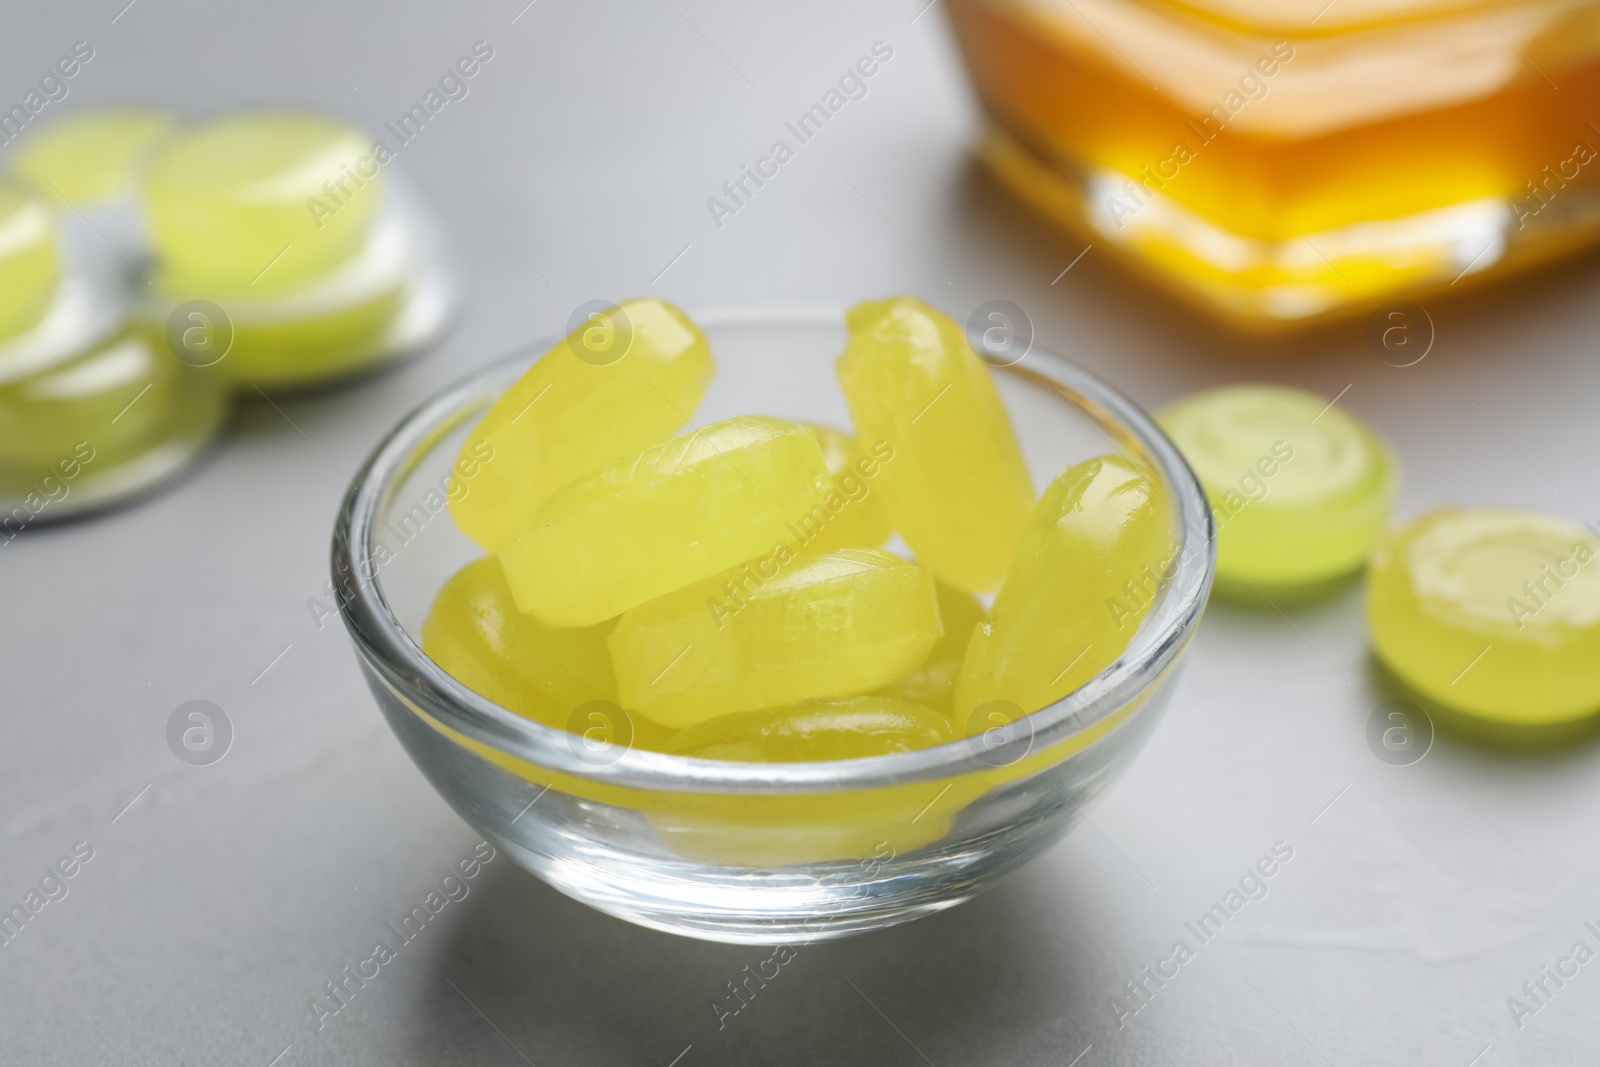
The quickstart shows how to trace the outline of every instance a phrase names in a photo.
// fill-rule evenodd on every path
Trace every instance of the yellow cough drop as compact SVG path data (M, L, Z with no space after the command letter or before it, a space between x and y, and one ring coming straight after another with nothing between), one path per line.
M1545 724L1572 720L1600 710L1600 547L1592 531L1552 516L1506 508L1443 508L1430 512L1387 537L1374 554L1368 583L1367 612L1375 648L1386 666L1426 696L1477 716L1508 723Z
M157 150L144 177L144 213L161 261L160 287L167 293L253 299L288 289L351 259L365 243L382 188L372 139L359 130L319 115L269 111L229 116L175 136ZM318 203L329 207L325 215L313 209Z
M804 552L823 553L846 547L878 547L888 540L893 532L875 483L885 463L892 462L893 452L886 442L879 442L876 447L863 448L853 437L835 428L819 424L807 424L816 435L833 485L825 513L806 517L799 525Z
M764 416L743 416L716 423L622 459L552 493L523 520L499 555L519 608L558 626L588 626L771 550L787 536L788 524L824 501L831 483L815 435L806 427Z
M1102 456L1068 468L1046 489L1024 532L1014 562L986 619L975 629L955 691L954 710L958 723L967 723L985 703L1004 700L1027 714L1053 703L1114 662L1124 651L1163 585L1173 550L1173 521L1168 493L1148 471L1118 456Z
M878 696L864 696L828 701L809 701L784 707L719 716L676 734L668 745L668 752L689 757L750 762L798 762L862 758L915 750L948 742L958 737L947 717L935 710L907 700Z
M490 557L474 561L456 572L439 591L420 630L423 652L456 680L492 702L556 729L593 730L597 722L614 733L622 715L606 640L613 626L610 622L582 628L555 628L517 610L497 559ZM635 747L661 748L670 732L639 715L626 716Z
M713 374L713 361L703 334L681 311L662 300L627 300L609 312L600 312L542 355L494 404L465 440L457 465L469 465L476 473L461 480L466 492L451 503L452 514L462 530L488 551L499 551L518 520L557 488L595 471L622 456L639 452L663 441L690 420Z
M610 625L575 628L553 628L517 610L497 559L490 557L471 562L453 575L438 592L421 630L423 652L460 682L490 700L549 725L565 728L567 715L584 702L595 699L616 700L616 687L606 646Z
M1033 504L1032 487L1008 418L986 366L975 356L957 324L919 300L902 297L858 304L848 314L849 342L836 367L859 440L888 442L896 458L882 469L875 491L881 491L889 520L918 558L944 582L972 593L996 589L1004 576Z
M961 673L967 648L978 624L984 619L985 609L974 596L936 581L936 593L944 633L924 661L902 678L879 691L877 695L913 701L946 714L951 711L956 681Z
M55 293L60 269L54 214L44 201L13 186L0 184L0 339L17 334L39 322L44 316Z
M1370 428L1329 400L1299 390L1267 385L1241 385L1210 390L1178 401L1159 412L1159 421L1199 477L1212 507L1217 531L1216 577L1220 590L1237 593L1253 584L1265 592L1295 590L1347 575L1363 566L1381 532L1398 485L1397 466L1386 444Z
M155 148L172 134L175 124L172 116L160 110L137 107L110 107L78 112L42 131L13 157L14 171L45 193L72 207L87 208L131 194L140 172Z
M876 549L848 549L820 556L771 557L770 576L733 585L744 570L714 577L634 608L622 617L609 641L622 704L670 726L683 729L722 714L786 705L806 700L848 697L886 685L921 665L942 633L932 575L927 569Z

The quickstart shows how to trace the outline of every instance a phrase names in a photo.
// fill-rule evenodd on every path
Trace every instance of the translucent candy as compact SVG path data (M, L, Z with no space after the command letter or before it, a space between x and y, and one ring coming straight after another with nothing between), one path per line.
M893 453L875 482L891 522L915 554L943 581L970 592L992 590L1001 583L1034 502L1031 484L1007 416L986 367L971 350L958 326L945 316L911 297L859 303L848 313L849 343L836 368L859 440L886 443Z
M492 701L547 724L565 728L568 716L583 703L598 699L616 702L616 688L606 644L611 624L569 629L552 627L517 611L497 559L491 556L471 562L450 578L437 594L421 630L423 652L459 681Z
M904 752L945 743L958 737L945 715L911 701L877 696L861 696L832 701L810 701L786 707L718 716L675 735L667 747L670 753L700 758L755 762L791 762L850 759Z
M814 432L795 424L763 416L744 416L716 423L620 460L555 491L522 520L499 556L520 609L558 626L589 626L774 549L786 540L787 525L823 502L831 484ZM704 599L695 608L705 616Z
M13 162L14 171L44 193L81 209L132 194L140 171L157 145L171 135L174 123L169 114L152 108L115 107L79 112L40 131L18 150Z
M606 642L613 624L570 629L552 627L517 611L497 560L491 556L470 563L451 577L437 595L421 630L423 652L455 679L491 701L551 727L566 729L603 727L607 742L662 749L671 732L639 715L624 716L616 702L616 686Z
M781 706L806 700L840 698L876 689L907 674L924 660L942 634L932 575L927 569L876 549L848 549L821 556L774 555L756 579L736 588L732 580L746 571L720 574L637 607L623 616L609 641L622 705L680 730L726 713Z
M37 323L44 315L54 295L58 279L59 265L53 213L43 201L11 185L0 184L0 338L12 336Z
M1499 508L1444 509L1434 510L1384 539L1374 554L1368 581L1367 616L1377 654L1397 675L1426 696L1471 714L1508 723L1545 724L1575 719L1600 710L1600 547L1594 531L1545 514Z
M878 695L913 701L946 714L951 712L955 683L961 672L968 646L976 627L984 619L985 609L972 595L936 581L936 592L944 633L925 660L904 677L878 691Z
M663 442L690 419L714 372L713 361L702 333L678 309L658 299L623 301L618 322L594 320L551 348L498 399L465 440L458 462L479 472L463 481L467 495L451 503L452 514L462 530L488 551L499 551L517 521L554 490L623 457Z
M1120 657L1165 582L1175 543L1170 501L1164 488L1144 469L1116 456L1103 456L1065 469L1046 490L1029 521L1012 566L985 621L974 632L955 691L954 712L959 727L976 722L973 715L991 701L1007 701L1025 714L1043 708L1081 685Z
M90 487L98 481L112 494L120 491L112 486L144 483L172 472L187 454L216 431L224 414L224 391L217 377L173 358L163 342L139 329L126 327L82 350L68 353L31 372L9 375L0 359L0 496L37 490L44 475L56 475L53 486L64 470L72 469L70 490L75 507L99 491Z
M874 487L883 456L888 454L887 446L880 447L878 454L862 450L856 440L840 430L819 424L807 424L817 436L837 496L829 499L830 513L824 518L820 516L809 517L798 527L803 537L803 552L824 553L847 547L878 547L890 538L892 531L879 494ZM830 510L835 501L839 506L836 511Z
M1311 586L1346 575L1362 567L1381 533L1398 485L1397 466L1387 446L1374 432L1337 405L1313 394L1277 386L1242 384L1199 393L1168 406L1157 417L1199 477L1211 503L1218 530L1216 576L1219 589L1241 592L1252 583L1265 592Z
M310 313L245 317L245 306L234 302L227 307L233 332L232 344L218 369L254 396L253 385L269 391L308 386L354 374L377 363L394 350L388 347L392 326L405 304L407 292L397 279L394 284L352 292L333 286L320 290L326 301L313 309L287 307L269 310L306 311Z
M220 298L235 295L256 298L295 286L353 257L365 242L380 192L379 162L372 139L356 129L314 114L262 112L231 116L174 137L156 152L145 178L144 212L162 263L161 288L166 292Z

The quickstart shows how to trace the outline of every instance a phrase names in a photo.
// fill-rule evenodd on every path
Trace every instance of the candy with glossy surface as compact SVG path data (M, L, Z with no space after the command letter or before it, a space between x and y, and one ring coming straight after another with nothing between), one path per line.
M1367 614L1377 654L1398 676L1428 697L1478 716L1509 723L1543 724L1572 720L1600 710L1600 546L1593 530L1536 512L1496 508L1440 508L1386 537L1374 554L1368 581Z
M623 616L609 640L621 703L672 727L686 728L718 715L863 693L899 679L923 661L942 633L932 575L926 568L876 549L847 549L820 556L773 556L770 568L738 587L732 583L744 570L720 574L641 605Z
M497 704L554 728L604 732L605 742L660 749L672 732L638 714L624 714L616 704L616 686L606 642L612 623L573 629L550 627L516 609L496 558L488 557L470 563L452 576L438 593L421 629L423 652L459 682Z
M1035 499L1008 417L988 372L954 322L917 299L900 297L858 304L846 315L850 341L836 366L859 440L888 443L895 457L879 474L874 492L881 492L889 520L921 561L943 581L972 593L995 589L1003 579Z
M1046 706L1082 684L1120 657L1166 580L1174 542L1170 501L1164 487L1146 470L1118 456L1102 456L1065 469L1045 491L1019 544L1015 560L985 620L974 631L956 687L953 709L958 725L989 726L989 716L976 714L990 701L1006 701L1027 714Z
M1313 585L1360 569L1380 535L1398 486L1397 466L1387 445L1366 425L1326 399L1299 390L1267 385L1240 385L1203 392L1169 405L1157 417L1200 479L1211 504L1217 528L1216 578L1221 589L1255 584L1265 591Z
M616 700L616 688L606 644L610 624L581 628L555 628L517 610L497 559L488 556L468 564L452 576L438 592L421 630L423 651L458 681L496 703L545 722L554 715L564 727L566 714L590 699Z
M944 632L927 657L907 675L879 691L878 695L909 700L947 714L951 711L955 684L961 673L966 651L976 627L985 617L985 608L974 596L936 581L936 593Z
M856 439L835 428L819 424L806 424L816 433L832 482L833 493L824 512L804 517L796 526L804 552L823 553L846 547L878 547L888 540L892 532L881 498L874 485L885 460L892 460L892 451L884 443L875 451L862 449Z
M662 300L638 299L620 304L621 317L602 314L548 350L499 398L465 440L460 457L482 471L465 481L467 493L450 505L460 528L488 551L498 551L517 522L552 491L615 460L664 441L690 419L715 371L704 335L680 310Z
M499 556L520 609L561 627L591 625L774 549L788 538L787 524L822 503L831 484L816 437L810 429L766 416L742 416L710 425L620 460L553 492L523 519Z
M59 267L54 215L43 200L9 184L0 184L0 338L14 335L37 323L45 314L56 289Z
M910 751L949 742L958 736L944 714L907 700L878 696L860 696L830 701L809 701L785 707L717 716L675 735L666 749L673 754L701 758L751 762L794 762L861 758Z
M223 387L215 376L174 359L162 341L131 326L115 332L80 351L68 353L29 373L23 360L9 360L0 345L0 493L14 485L36 489L42 476L68 461L82 464L85 475L70 488L82 500L91 480L115 478L118 470L130 481L139 481L138 471L170 470L179 462L177 455L215 432L223 411Z
M143 209L162 264L160 285L165 292L221 299L233 295L255 298L295 286L353 257L364 243L380 194L379 158L371 138L353 128L322 116L289 112L260 112L230 116L172 138L157 151L145 176Z

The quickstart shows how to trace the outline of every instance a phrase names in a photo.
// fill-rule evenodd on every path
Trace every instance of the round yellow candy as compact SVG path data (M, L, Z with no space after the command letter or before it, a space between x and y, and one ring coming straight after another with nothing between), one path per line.
M1267 385L1238 385L1206 391L1175 402L1158 413L1158 420L1198 476L1211 504L1217 529L1216 585L1227 592L1254 586L1264 591L1303 589L1359 571L1380 535L1398 486L1398 467L1388 446L1373 430L1329 400L1297 389Z
M1499 508L1443 508L1431 512L1385 539L1373 556L1368 583L1368 619L1378 656L1396 675L1428 697L1480 717L1516 724L1547 724L1568 721L1600 710L1600 548L1593 531L1541 513Z
M356 129L317 115L264 111L225 118L172 139L154 156L145 180L144 209L163 268L162 288L171 293L216 297L230 295L261 296L295 286L351 258L364 243L379 196L378 162L371 139Z
M51 499L52 514L58 516L96 496L103 502L151 484L178 468L184 459L214 434L224 417L223 388L216 376L173 358L163 339L131 324L77 351L63 351L45 365L11 375L23 361L0 358L0 496L27 495L43 488L65 494Z
M170 114L155 109L131 107L98 109L78 113L49 127L28 142L12 160L15 172L47 195L80 208L106 202L132 191L138 174L156 146L170 135L174 124Z
M40 199L13 186L0 184L0 338L12 336L37 323L47 311L56 289L59 267L54 216L50 208Z

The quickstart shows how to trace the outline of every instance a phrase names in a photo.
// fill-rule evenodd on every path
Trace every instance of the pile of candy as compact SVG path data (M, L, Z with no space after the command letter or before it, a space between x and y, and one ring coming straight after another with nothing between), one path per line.
M1152 576L1170 564L1175 524L1165 489L1149 470L1116 455L1074 464L1056 477L1037 501L1000 396L957 324L911 297L859 304L847 314L848 345L836 365L855 435L769 416L743 415L672 435L688 426L715 368L702 332L680 311L658 300L627 301L548 350L484 415L463 444L457 466L471 465L471 489L451 502L460 528L491 554L464 567L440 590L422 630L422 647L434 661L472 690L543 723L564 729L594 701L621 706L633 727L633 745L708 758L784 761L874 756L942 743L1008 722L1060 699L1120 657L1154 601ZM905 557L882 547L898 533ZM1127 582L1153 593L1132 599ZM987 611L976 595L995 592Z

